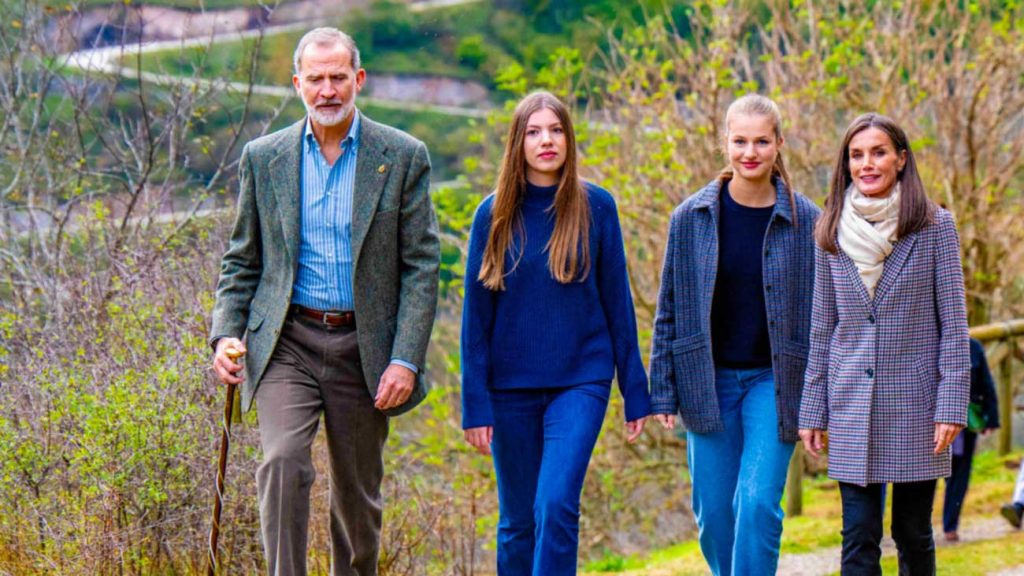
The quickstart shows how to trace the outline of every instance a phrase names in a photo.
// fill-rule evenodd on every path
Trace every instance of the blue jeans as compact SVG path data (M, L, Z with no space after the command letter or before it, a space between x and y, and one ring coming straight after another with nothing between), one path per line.
M517 390L490 390L494 419L492 449L498 485L499 505L497 572L499 576L552 576L576 574L579 524L579 502L587 467L603 421L610 393L610 382L599 382L563 388Z
M725 431L705 434L687 432L687 454L692 483L692 505L698 525L701 550L715 576L776 574L782 529L783 512L780 504L794 443L780 441L774 378L772 368L736 369L716 367L716 389Z

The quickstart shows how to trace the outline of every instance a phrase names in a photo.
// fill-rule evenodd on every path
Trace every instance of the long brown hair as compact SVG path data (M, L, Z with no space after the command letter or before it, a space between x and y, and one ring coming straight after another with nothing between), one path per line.
M927 196L917 168L915 158L904 130L892 118L876 113L868 113L855 118L846 131L833 173L830 189L822 216L818 220L815 230L815 241L823 250L835 254L838 249L836 240L846 192L853 180L849 167L849 148L852 137L869 128L876 128L888 136L898 154L905 153L905 163L903 169L898 173L897 180L901 188L897 229L897 237L901 238L922 229L934 220L935 205Z
M525 231L522 224L521 207L526 191L526 159L524 149L524 141L528 121L532 114L545 108L553 111L561 123L566 139L566 155L552 207L555 215L554 229L545 247L548 254L548 264L552 277L560 283L565 284L586 278L590 269L589 237L590 211L587 195L577 173L577 159L574 129L568 109L558 98L548 92L538 91L526 96L516 107L510 124L492 209L490 229L478 279L490 290L504 290L504 276L515 269L523 253L525 242ZM512 251L513 239L518 236L518 252L513 255L512 270L505 271L505 256Z
M758 94L747 94L732 102L727 110L725 121L725 129L723 133L728 137L730 120L737 115L746 115L767 117L773 122L773 132L777 142L782 142L782 115L777 105L773 100ZM772 177L781 179L787 190L793 217L794 226L798 221L795 197L788 172L785 166L781 149L778 149L772 168ZM725 184L734 177L734 171L731 165L727 165L719 174L718 179L721 184Z

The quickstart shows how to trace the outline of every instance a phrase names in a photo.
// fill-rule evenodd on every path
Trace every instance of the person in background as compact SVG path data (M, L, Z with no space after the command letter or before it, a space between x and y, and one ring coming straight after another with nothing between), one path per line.
M974 451L979 433L965 428L956 438L952 445L952 473L946 480L946 485L943 510L943 522L944 536L947 541L954 542L959 540L958 530L960 513L968 488ZM970 402L979 406L984 422L981 433L985 434L1000 427L997 396L982 344L978 340L970 339L971 368Z
M1024 515L1024 460L1022 460L1020 466L1016 482L1012 502L1002 505L1001 510L1002 516L1015 528L1020 529L1022 524L1022 515Z
M725 154L729 163L719 176L676 208L672 214L661 279L651 356L652 412L663 426L672 429L678 413L687 429L687 459L692 482L692 505L698 525L701 551L715 576L775 574L784 519L780 503L797 434L797 419L807 354L814 261L813 229L819 210L811 201L793 190L782 157L782 117L775 102L751 93L730 104L725 117Z
M936 569L931 517L937 478L951 475L950 445L966 423L969 394L970 361L964 284L958 236L952 215L928 200L906 133L891 118L870 112L855 119L847 130L840 147L825 210L816 228L816 261L809 358L800 416L800 434L806 448L813 456L823 449L826 430L829 438L828 476L839 481L843 512L842 574L880 574L883 486L892 482L892 534L897 546L900 575L933 575Z
M616 203L608 192L579 178L573 125L566 105L547 92L536 92L523 99L514 110L496 190L479 205L471 228L466 271L461 346L463 421L466 440L484 455L493 452L498 488L497 573L503 576L559 576L576 574L580 498L587 467L604 419L614 375L624 398L629 442L641 435L649 409L647 378L639 353L636 321Z

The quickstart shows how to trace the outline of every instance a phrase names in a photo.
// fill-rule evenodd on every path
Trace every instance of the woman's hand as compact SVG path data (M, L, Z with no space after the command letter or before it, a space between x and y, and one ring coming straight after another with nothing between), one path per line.
M949 446L964 427L956 424L940 423L935 423L935 429L934 440L936 445L934 453L939 454Z
M655 414L654 416L655 420L659 422L664 428L670 430L675 427L675 414Z
M647 416L645 416L636 420L626 422L626 427L628 434L627 441L631 443L635 442L640 436L644 429Z
M825 431L820 429L800 429L799 434L804 446L805 450L815 458L819 457L820 453L824 448L824 441Z
M466 441L474 447L480 454L487 455L491 454L490 445L493 439L493 426L483 426L481 427L469 428L464 430L464 434Z

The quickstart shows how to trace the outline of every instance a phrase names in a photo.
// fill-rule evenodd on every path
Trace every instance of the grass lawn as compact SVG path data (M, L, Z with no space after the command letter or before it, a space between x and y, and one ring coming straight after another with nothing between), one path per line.
M841 540L841 505L837 483L822 476L803 480L804 514L799 517L787 517L784 521L782 554L802 554L834 548L837 555ZM1016 464L1024 454L1020 450L1001 458L993 449L976 454L971 484L961 518L961 527L998 518L999 507L1010 499L1017 470ZM1024 538L1015 533L990 540L969 542L940 547L937 552L938 573L968 576L987 574L994 571L1024 564ZM675 546L629 558L608 557L585 565L584 572L591 574L627 574L631 576L664 576L707 574L707 569L696 541L691 540ZM944 483L939 481L933 518L937 539L941 539L941 520ZM897 574L896 557L885 556L882 563L884 574ZM888 508L885 523L887 534L890 520Z

